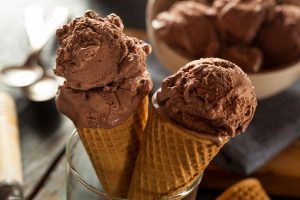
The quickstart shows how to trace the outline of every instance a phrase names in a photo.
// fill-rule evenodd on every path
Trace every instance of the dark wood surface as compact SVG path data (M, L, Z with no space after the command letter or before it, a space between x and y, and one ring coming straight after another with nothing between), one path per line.
M54 100L42 103L32 103L23 98L22 93L17 89L9 88L0 83L0 90L5 91L13 95L17 103L19 120L21 143L22 156L24 179L24 193L26 199L44 200L53 199L66 199L65 192L66 187L65 178L65 174L66 162L64 154L64 149L67 138L69 137L74 127L70 120L62 116L57 112ZM22 9L27 5L34 4L42 5L48 15L54 7L62 5L67 7L70 12L72 17L82 15L86 9L93 9L103 15L114 12L121 16L124 21L128 34L137 36L142 39L146 37L144 30L145 25L144 22L145 17L144 8L146 4L146 0L101 0L94 1L90 0L53 0L49 1L27 0L12 0L8 1L0 1L0 67L9 64L20 64L24 61L29 49L28 44L23 25ZM45 67L51 68L55 61L55 52L57 45L54 38L46 46L42 54L42 59ZM201 187L199 194L199 199L213 199L223 190L220 186L217 191L215 187ZM152 54L151 64L155 70L156 65L160 66ZM158 79L162 79L167 73L157 75ZM142 29L136 32L136 28ZM276 199L282 199L281 197Z
M299 157L300 153L300 140L298 140L274 157L262 167L250 176L259 179L265 190L270 194L279 196L283 199L286 199L288 197L292 197L300 199L300 161ZM225 171L213 163L211 163L205 172L205 177L202 182L201 187L208 189L221 189L227 188L231 185L242 179L246 178L246 176L236 175ZM286 198L281 197L283 196Z

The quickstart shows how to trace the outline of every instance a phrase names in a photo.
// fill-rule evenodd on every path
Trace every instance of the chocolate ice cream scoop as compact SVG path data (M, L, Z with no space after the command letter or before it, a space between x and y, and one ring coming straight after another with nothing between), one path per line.
M207 58L190 62L183 67L175 74L167 78L163 81L160 89L157 93L157 103L160 109L172 120L183 126L201 133L217 135L234 136L244 131L250 123L257 105L254 89L250 80L244 72L236 65L226 60L215 58Z
M295 5L300 7L300 1L298 0L276 0L278 4L288 4Z
M212 21L215 15L215 10L204 4L198 2L192 1L180 1L173 4L169 10L158 14L156 18L152 23L155 32L160 39L170 46L176 49L181 51L181 53L185 54L189 57L209 57L214 56L218 53L219 45L218 38Z
M275 0L215 0L213 5L217 10L217 25L222 39L231 44L249 44L253 39L256 35L258 30L261 26L265 19L271 17L273 8L275 5Z
M263 26L260 32L259 32L257 41L258 45L262 50L264 54L267 64L275 66L283 65L300 60L300 7L295 6L286 4L275 6L275 15L273 20Z
M78 128L106 128L106 129L114 127L124 122L137 107L141 101L149 92L152 86L149 74L146 71L143 75L129 79L124 79L117 83L101 88L96 88L85 91L73 89L65 84L60 87L56 101L58 110L62 113L69 117Z
M261 69L263 58L262 53L259 49L254 47L240 46L233 46L231 47L226 47L222 49L221 53L221 57L234 63L240 67L241 67L244 72L249 73L257 72Z
M149 45L135 38L126 36L123 32L123 25L121 19L117 16L112 14L103 19L90 10L85 15L74 20L57 32L57 36L61 46L58 51L57 64L54 70L56 74L66 78L65 83L59 87L56 102L58 110L72 120L77 128L112 128L124 122L148 94L152 88L152 82L146 67L145 59L152 49Z
M66 79L69 86L75 89L87 90L96 87L101 87L124 78L129 78L138 74L145 70L145 59L152 49L149 45L135 38L127 37L123 32L124 27L120 18L114 14L109 15L107 18L101 18L91 11L84 14L84 16L77 18L57 31L57 36L60 46L57 52L57 56L56 65L54 71L56 75L64 77Z

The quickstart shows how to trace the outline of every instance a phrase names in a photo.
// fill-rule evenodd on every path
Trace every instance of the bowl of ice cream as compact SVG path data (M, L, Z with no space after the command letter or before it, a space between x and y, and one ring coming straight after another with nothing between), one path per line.
M279 1L271 0L264 1L260 0L216 0L212 1L204 0L193 1L159 0L148 0L146 21L148 36L154 50L161 63L172 72L176 71L182 66L192 60L203 57L220 57L232 61L242 68L249 76L254 84L257 97L261 99L275 95L287 88L300 77L300 7L297 5L298 1L284 0Z

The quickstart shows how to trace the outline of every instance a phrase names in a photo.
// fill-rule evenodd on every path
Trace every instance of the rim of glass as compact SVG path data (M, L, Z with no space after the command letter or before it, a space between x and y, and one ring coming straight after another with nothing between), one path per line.
M76 136L78 136L79 140L80 140L78 133L76 129L74 129L72 133L67 142L66 147L66 152L67 164L71 171L71 173L73 173L78 181L88 190L98 195L109 198L112 198L116 200L127 200L129 199L125 199L108 194L98 188L95 187L88 183L85 179L81 177L79 172L75 168L71 159L71 151L72 143ZM168 200L172 200L176 199L180 197L184 197L190 193L193 189L199 185L202 179L203 174L201 174L190 186L183 191L170 197L168 197Z

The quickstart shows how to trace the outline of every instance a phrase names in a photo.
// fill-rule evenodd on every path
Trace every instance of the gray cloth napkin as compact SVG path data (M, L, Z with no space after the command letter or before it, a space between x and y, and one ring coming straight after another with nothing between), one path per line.
M217 164L225 170L228 171L244 174L250 174L263 165L274 156L289 145L296 139L300 137L300 80L284 91L273 97L258 102L257 109L253 120L245 133L233 138L229 143L224 146L218 155L214 160ZM160 87L161 81L170 74L158 61L153 53L148 60L148 68L154 83L153 93Z
M286 90L275 96L258 102L258 106L253 119L245 134L242 134L233 139L223 147L221 151L215 159L216 164L227 170L243 174L250 174L263 165L275 155L285 148L295 140L300 137L300 80L299 80Z

